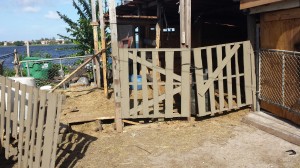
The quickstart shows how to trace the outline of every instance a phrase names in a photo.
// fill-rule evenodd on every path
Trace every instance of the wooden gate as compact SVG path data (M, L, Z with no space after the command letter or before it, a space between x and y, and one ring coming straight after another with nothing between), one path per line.
M119 49L120 63L121 89L122 118L163 118L186 117L190 117L190 71L191 51L186 49Z
M193 49L194 57L196 86L197 100L197 105L198 109L197 116L213 115L216 113L221 113L224 111L229 111L253 104L255 106L256 81L254 57L253 50L249 41L227 44L226 44Z
M0 77L1 88L1 92L0 96L1 100L0 111L0 150L3 146L5 150L4 150L6 159L13 157L18 160L18 167L35 167L52 168L55 166L57 142L59 130L59 119L61 110L62 96L54 93L47 93L46 91L42 91L37 88L32 87L15 82L10 79L4 77Z
M191 110L191 105L195 105L198 107L193 113L198 116L213 115L213 114L231 110L254 104L256 87L255 82L254 55L249 41L191 49L119 49L121 85L121 96L122 118L161 118L190 117L192 113ZM196 85L193 93L191 89L192 80ZM196 96L190 95L196 92ZM196 100L191 100L192 96Z

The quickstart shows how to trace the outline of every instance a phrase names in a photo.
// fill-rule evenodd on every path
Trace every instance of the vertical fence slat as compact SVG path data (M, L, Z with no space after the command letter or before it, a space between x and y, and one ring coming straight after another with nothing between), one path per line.
M125 117L129 117L130 115L130 103L129 86L129 71L128 67L129 65L128 60L129 62L128 53L128 49L123 48L125 49L120 49L120 55L122 60L121 61L122 67L121 71L122 75L121 74L122 81L121 79L122 99L122 114L123 118Z
M8 159L10 154L10 144L11 128L11 120L12 104L13 102L11 101L12 95L12 80L8 79L6 83L7 87L7 101L6 118L6 133L5 150L5 158Z
M190 80L190 70L191 54L191 50L181 51L181 60L182 58L181 67L182 73L181 71L182 78L182 82L181 101L181 113L182 117L190 117L191 115L191 108L190 99L191 101L190 89L191 85Z
M166 71L166 75L165 92L166 97L165 102L165 117L168 118L172 118L173 110L173 78L174 56L174 52L170 51L169 51L165 53Z
M39 89L35 88L33 92L34 94L34 99L33 112L31 128L31 134L30 147L30 151L29 164L28 162L29 167L33 167L33 160L35 147L35 143L36 139L35 140L36 134L37 119L39 107Z
M157 65L157 61L159 61L155 58L158 58L158 53L157 51L153 51L152 54L152 62L153 70L152 74L153 80L153 93L154 109L154 117L159 117L159 95L158 90L157 73L156 67Z
M209 81L211 77L212 78L213 71L213 67L212 60L213 62L212 53L212 49L213 48L209 47L207 49L207 57L208 73L208 79ZM209 88L210 104L211 113L214 114L216 112L215 101L215 95L214 82L212 82L211 86Z
M198 49L194 49L194 56L195 70L196 80L197 94L198 112L199 116L204 116L206 112L205 93L203 97L198 93L201 89L201 85L202 87L204 84L203 67L203 65L201 53L201 49L199 47Z
M12 118L12 123L13 127L12 132L12 136L15 138L17 138L17 129L18 125L19 113L19 101L20 103L19 99L20 83L18 82L14 82L15 93L14 98L14 106Z
M1 99L0 116L0 146L1 146L5 145L3 144L4 128L5 124L4 126L5 116L5 107L6 103L5 99L6 87L6 78L1 76L0 78L1 84Z
M41 157L42 144L43 138L43 134L44 122L46 106L47 93L44 91L40 91L39 95L40 95L39 115L37 129L37 137L35 153L35 162L33 167L39 168L40 167Z
M138 87L137 89L138 85L137 80L138 76L137 67L137 50L134 50L133 53L133 80L134 78L133 83L133 89L134 105L134 112L133 116L136 117L138 114L138 108L137 110L138 102Z
M146 63L144 62L148 61L146 59L146 52L142 51L144 52L141 52L141 61L142 77L142 84L143 100L143 114L145 117L149 117L151 115L149 115L148 98L148 93L147 76L147 70Z
M250 42L248 41L244 43L244 45L248 45L250 49L251 66L252 82L252 88L251 86L252 94L252 99L253 109L252 109L253 111L257 110L257 105L258 107L256 99L256 78L255 63L255 55L252 47Z
M29 87L28 85L27 89L29 96L28 95L27 112L27 116L25 122L25 139L24 162L24 166L26 167L28 166L29 150L30 135L32 119L33 103L33 87Z
M21 165L24 166L23 163L23 146L24 128L25 113L26 97L26 89L27 89L26 85L22 84L20 85L21 91L20 109L19 127L18 138L18 166L21 167Z
M55 166L56 154L57 150L57 146L58 136L59 132L60 122L59 123L61 113L62 103L62 97L64 96L60 95L59 94L58 99L56 113L56 117L54 133L53 147L51 148L53 148L51 158L50 168L54 168Z
M56 112L56 106L58 102L57 101L57 96L54 94L50 94L48 93L47 95L48 99L48 103L46 120L45 127L44 135L48 137L44 139L44 141L42 159L42 167L45 168L50 167L50 165L52 150L53 144L52 146L53 141L55 120Z
M235 73L236 77L236 93L237 107L241 107L242 106L241 103L241 95L240 80L239 65L238 56L238 52L236 52L235 55L235 66L236 72L235 70L236 74Z
M226 69L227 67L226 71L227 69L227 82L228 98L228 108L231 109L232 109L233 105L233 101L232 88L232 76L231 63L231 59L227 64ZM225 47L226 56L230 54L229 53L231 49L230 43L229 45L228 43Z
M251 59L250 50L250 46L244 43L243 46L243 50L244 66L244 72L245 88L245 95L246 103L247 105L252 104L251 93L251 86L252 88L251 79L251 63L250 65Z
M224 111L224 87L223 80L224 82L223 77L223 69L222 71L218 77L219 93L219 108L220 112ZM217 46L217 58L218 66L220 66L222 62L223 59L222 46Z

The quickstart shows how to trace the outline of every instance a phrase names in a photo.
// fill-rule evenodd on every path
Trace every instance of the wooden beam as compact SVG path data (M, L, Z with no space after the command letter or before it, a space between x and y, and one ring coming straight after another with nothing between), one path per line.
M93 23L97 22L96 11L96 5L95 0L91 0L92 16L93 35L94 41L94 53L98 53L99 49L98 32L98 25L94 24ZM96 64L96 81L97 85L100 89L101 86L101 82L100 69L100 62L99 58L95 57L94 61Z
M75 70L58 84L51 90L49 92L51 93L64 83L74 76L72 75L74 75L81 69L91 61L97 56L102 53L102 52L106 50L107 49L102 49L101 51L95 54L90 58L88 59L83 63Z
M186 29L185 27L186 33L185 32L186 37L186 48L191 48L191 0L185 0L185 23Z
M300 1L298 0L286 0L286 1L270 4L265 5L256 7L255 8L251 8L250 10L250 14L253 14L260 13L273 11L286 9L295 8L300 6Z
M114 86L115 106L115 118L116 128L117 132L122 132L123 130L122 114L121 101L121 91L120 74L119 69L120 71L119 61L120 59L118 55L118 41L117 26L116 11L116 7L115 0L109 0L109 7L110 19L111 39L112 54L111 55L113 59L113 70Z
M293 8L295 9L284 10L275 12L268 14L262 15L261 20L266 22L275 21L283 20L298 19L300 18L300 8Z
M240 9L243 10L241 9L246 9L255 7L264 5L273 3L278 2L285 1L283 0L242 0L240 3Z
M184 24L185 24L185 7L184 9L185 4L185 0L180 0L180 42L181 48L185 48L186 40L186 34L185 36L186 31L185 28L186 28Z
M99 18L100 22L101 38L101 48L104 49L106 48L106 41L105 26L104 17L104 13L103 8L104 10L103 4L103 0L99 0ZM103 81L104 93L105 97L108 97L108 92L107 75L107 61L106 56L107 58L106 52L102 52L102 56L103 73Z

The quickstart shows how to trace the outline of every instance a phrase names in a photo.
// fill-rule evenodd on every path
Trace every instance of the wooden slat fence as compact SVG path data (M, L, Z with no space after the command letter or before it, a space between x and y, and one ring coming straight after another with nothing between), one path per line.
M192 79L196 84L195 93L197 109L194 113L198 116L212 115L254 104L256 83L255 80L255 67L253 50L249 41L234 43L190 49L119 49L121 82L121 96L122 118L163 118L186 117L191 116L191 85ZM160 76L160 81L157 80L157 72ZM141 80L137 79L139 75ZM159 59L153 59L158 57Z
M0 123L1 142L0 144L4 149L6 159L11 157L18 159L18 167L34 167L53 168L55 165L57 141L59 130L59 120L61 109L62 99L62 95L46 92L30 86L24 85L1 76L0 79L1 86Z
M190 68L191 54L190 50L184 49L127 49L119 49L121 82L121 94L122 118L162 118L185 117L189 117L190 113ZM156 74L160 74L161 79L159 82ZM140 81L138 81L138 76L142 77ZM162 65L158 65L160 61ZM172 102L177 102L176 104Z
M256 88L254 55L253 50L249 41L235 43L212 46L197 48L193 49L194 57L196 86L198 113L197 111L197 116L213 115L216 113L221 113L225 111L229 111L234 109L238 109L245 106L252 105L255 101L255 88Z

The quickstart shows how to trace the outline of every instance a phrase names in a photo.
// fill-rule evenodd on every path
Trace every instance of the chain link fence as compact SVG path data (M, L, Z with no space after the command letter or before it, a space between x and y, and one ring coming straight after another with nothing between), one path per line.
M34 77L37 85L39 87L47 85L55 86L82 64L86 60L93 56L91 55L87 55L85 56L70 57L58 58L44 58L36 59L36 57L32 58L28 57L24 60L20 62L20 68L21 76ZM94 80L95 72L94 61L92 61L84 67L79 70L69 82L67 82L67 85L87 85ZM66 85L63 86L66 87Z
M289 111L300 115L300 53L296 52L277 50L261 50L259 56L260 54L260 75L259 73L260 91L259 98L264 101L277 105Z

